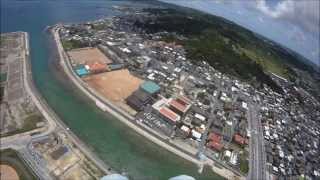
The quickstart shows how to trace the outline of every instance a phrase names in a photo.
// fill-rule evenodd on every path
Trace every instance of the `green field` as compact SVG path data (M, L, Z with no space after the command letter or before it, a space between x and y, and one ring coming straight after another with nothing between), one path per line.
M70 50L72 49L79 48L83 47L80 42L81 41L73 40L68 40L70 41L63 40L62 43L62 45L65 50Z
M20 179L21 180L33 180L37 179L33 172L30 169L25 163L24 160L19 157L17 152L11 149L7 149L0 151L0 164L5 164L10 166L14 168L17 172Z
M286 66L273 56L269 55L266 56L258 51L254 51L247 49L241 49L248 57L262 66L263 68L264 69L278 75L283 77L287 79L289 78L288 70Z

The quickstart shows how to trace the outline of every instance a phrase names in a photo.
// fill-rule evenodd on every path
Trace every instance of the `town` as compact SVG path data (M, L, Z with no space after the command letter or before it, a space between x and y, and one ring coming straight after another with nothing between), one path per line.
M122 110L132 122L138 125L151 134L182 151L203 161L211 160L216 167L224 168L237 175L244 176L250 174L251 179L280 178L289 177L320 178L319 140L320 130L320 105L318 101L300 87L275 74L270 73L271 78L282 88L283 93L276 92L266 85L260 88L219 71L203 60L192 62L186 58L186 51L181 44L164 41L164 37L168 37L168 32L154 33L147 33L134 26L134 19L141 18L150 14L138 11L128 11L125 16L107 18L80 24L59 25L59 33L61 41L73 70L84 83L85 87L95 92ZM105 107L98 101L96 105L105 111ZM169 34L183 38L177 34Z

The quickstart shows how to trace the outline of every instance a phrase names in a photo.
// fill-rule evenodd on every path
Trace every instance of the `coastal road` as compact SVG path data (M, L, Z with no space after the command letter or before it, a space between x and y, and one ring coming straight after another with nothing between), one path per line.
M262 130L261 123L259 116L259 112L260 106L251 102L249 102L248 115L248 119L249 127L251 134L249 146L250 159L249 164L249 171L247 179L250 180L265 180L266 178L266 172L265 174L266 169L265 156Z

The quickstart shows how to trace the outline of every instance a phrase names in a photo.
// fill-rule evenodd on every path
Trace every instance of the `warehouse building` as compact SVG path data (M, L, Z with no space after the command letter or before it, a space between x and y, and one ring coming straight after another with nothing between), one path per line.
M142 111L144 107L148 104L152 103L152 99L151 95L139 89L135 91L126 99L127 104L132 108L137 111Z
M135 96L131 96L133 95L129 96L126 100L126 102L130 107L136 111L142 111L144 106L142 102Z

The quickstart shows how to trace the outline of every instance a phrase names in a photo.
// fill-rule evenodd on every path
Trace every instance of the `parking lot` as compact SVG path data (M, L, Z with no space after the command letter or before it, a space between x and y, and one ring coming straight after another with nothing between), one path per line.
M136 121L139 121L145 124L156 131L166 135L166 136L170 136L172 133L174 129L174 128L155 114L151 112L140 112L136 117Z

